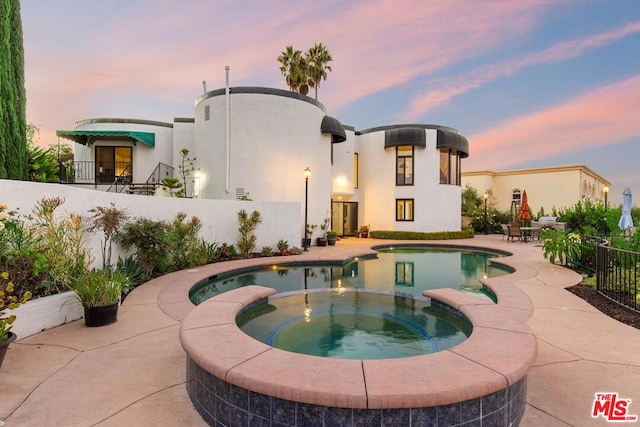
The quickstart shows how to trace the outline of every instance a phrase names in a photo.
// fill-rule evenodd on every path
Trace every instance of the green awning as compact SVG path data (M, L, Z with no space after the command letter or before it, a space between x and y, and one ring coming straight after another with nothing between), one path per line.
M87 145L89 137L106 137L110 138L117 137L128 137L135 141L138 141L151 147L155 147L155 134L148 132L121 131L115 130L104 131L102 130L72 130L68 131L62 130L58 130L55 134L59 137L65 138L81 144Z

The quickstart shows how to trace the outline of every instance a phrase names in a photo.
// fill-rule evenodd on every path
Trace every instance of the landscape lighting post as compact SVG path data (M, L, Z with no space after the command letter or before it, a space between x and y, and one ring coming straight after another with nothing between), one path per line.
M308 166L304 171L305 183L305 220L304 235L303 239L304 243L304 251L308 251L307 231L308 229L308 184L309 178L311 174L311 171Z
M488 192L485 191L484 195L483 193L484 207L484 233L485 235L488 234L487 212L487 208Z
M609 188L610 187L607 186L603 187L604 197L604 210L605 214L604 223L604 227L605 235L609 234L608 233L607 213L608 207L608 196Z

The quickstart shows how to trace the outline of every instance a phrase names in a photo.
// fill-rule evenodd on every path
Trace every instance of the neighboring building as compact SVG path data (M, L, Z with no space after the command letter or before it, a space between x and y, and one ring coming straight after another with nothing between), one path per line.
M477 190L480 196L486 191L490 190L496 202L496 209L504 211L509 211L513 214L518 212L523 190L527 193L528 202L534 214L544 207L545 214L551 214L553 208L562 208L575 205L579 201L590 200L596 202L605 201L605 192L610 188L611 183L585 165L571 165L565 166L526 169L496 172L492 171L471 171L462 173L462 187L469 185Z
M63 181L75 185L89 185L99 190L135 192L146 183L153 188L166 176L179 177L180 151L186 148L199 169L187 190L189 196L210 199L238 199L246 197L261 201L300 202L303 219L306 195L308 200L308 224L319 224L327 217L331 217L331 228L343 236L356 235L360 225L366 225L378 230L437 231L460 231L461 187L461 161L469 152L467 140L454 129L443 126L415 124L386 126L358 131L327 115L322 104L312 98L285 90L255 87L234 87L206 92L196 100L194 118L176 118L173 123L113 118L76 121L74 129L57 131L57 136L75 141L75 167L63 175ZM307 192L303 172L306 167L311 169Z

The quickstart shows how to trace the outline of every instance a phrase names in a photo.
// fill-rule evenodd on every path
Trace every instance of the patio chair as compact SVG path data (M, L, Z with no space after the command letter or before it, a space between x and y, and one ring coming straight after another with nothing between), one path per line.
M507 240L513 241L516 239L522 241L522 233L519 225L509 225L507 226L508 230L508 238Z
M509 234L508 225L506 224L500 224L502 230L502 234L503 234L502 240L504 240L505 237L509 238Z

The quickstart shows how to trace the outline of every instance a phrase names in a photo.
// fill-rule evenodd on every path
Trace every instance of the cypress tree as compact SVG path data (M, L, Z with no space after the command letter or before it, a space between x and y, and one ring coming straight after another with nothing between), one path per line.
M2 0L0 4L0 178L26 180L28 175L28 161L26 131L26 92L24 84L24 56L23 39L19 0Z

